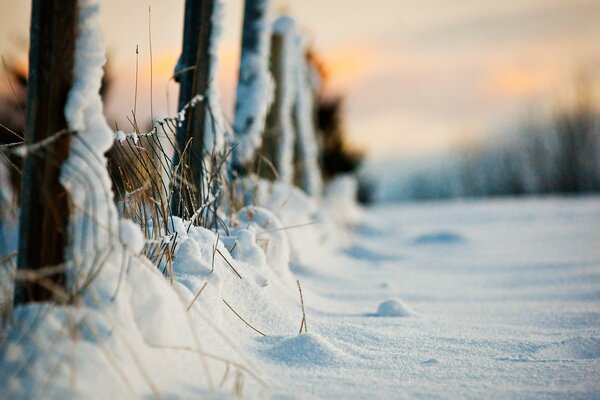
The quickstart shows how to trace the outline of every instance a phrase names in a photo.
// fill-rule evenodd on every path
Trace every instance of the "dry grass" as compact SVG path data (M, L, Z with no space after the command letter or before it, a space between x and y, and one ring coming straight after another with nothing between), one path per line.
M205 154L202 169L205 179L199 185L189 181L189 145L180 152L176 145L175 136L181 121L180 114L174 118L168 118L157 122L150 132L139 132L134 115L132 121L137 135L129 135L123 140L116 140L107 157L115 203L121 217L131 219L142 228L145 238L145 245L141 255L125 252L120 268L119 280L112 296L112 302L119 296L121 283L130 264L135 257L140 262L151 263L162 272L171 283L174 279L173 262L179 237L173 228L172 218L178 216L193 226L201 226L217 231L227 231L229 215L237 210L232 205L232 190L227 180L226 167L231 149ZM64 306L81 304L84 298L100 306L105 302L92 284L102 272L112 249L98 254L91 260L83 260L86 265L71 265L78 260L70 259L63 265L51 266L38 270L16 270L14 253L3 258L0 262L10 281L33 281L51 291L56 304ZM182 350L198 353L209 389L217 389L211 377L206 358L222 362L225 370L221 385L228 384L237 395L242 394L246 377L266 386L245 358L223 331L210 322L194 304L205 287L206 283L188 306L190 326L197 345ZM102 351L124 386L133 394L132 386L127 377L128 373L120 368L113 350L102 345L93 325L86 320L73 317L73 322L65 324L52 342L35 344L40 355L52 352L52 346L63 337L73 338L74 347L83 329L97 339ZM202 349L199 339L201 335L190 319L198 316L227 343L232 347L242 362L209 353ZM1 306L3 326L27 341L36 340L32 331L37 325L25 328L12 314L12 285L3 289L1 297L6 300ZM51 278L55 274L68 272L74 269L82 272L83 280L79 286L66 288L55 284ZM162 394L132 348L128 347L128 356L135 360L136 369L143 378L150 392L158 399ZM34 359L25 359L21 369L44 385L44 393L57 374L51 372L47 377L32 376L30 364ZM105 226L106 216L93 214L86 219L107 235L119 235ZM127 344L126 335L108 312L100 308L102 316L114 330L115 334ZM13 145L0 147L0 153L7 157L23 151L23 142L18 142ZM238 277L243 278L226 256L215 245L213 257L220 256ZM56 362L55 372L72 364L70 359L60 357ZM25 149L35 156L44 156L45 145L39 145L35 148ZM18 208L13 202L9 212L3 214L16 216ZM99 240L98 237L81 238L84 244ZM35 318L42 320L47 317L50 307ZM96 182L86 181L81 184L91 189ZM9 330L2 328L0 340L4 340ZM9 246L0 243L0 255ZM85 211L74 208L72 214ZM81 180L85 181L83 174L79 174ZM72 367L74 377L78 372Z

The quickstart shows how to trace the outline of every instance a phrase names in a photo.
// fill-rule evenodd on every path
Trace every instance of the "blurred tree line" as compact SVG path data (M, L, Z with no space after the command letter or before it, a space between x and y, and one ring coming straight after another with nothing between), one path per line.
M576 81L573 99L555 106L548 116L535 118L531 117L523 120L515 135L503 143L471 144L464 147L450 158L432 167L418 169L396 184L392 196L404 200L423 200L466 197L509 196L532 195L595 193L600 191L600 113L594 102L592 86L589 79L582 77Z

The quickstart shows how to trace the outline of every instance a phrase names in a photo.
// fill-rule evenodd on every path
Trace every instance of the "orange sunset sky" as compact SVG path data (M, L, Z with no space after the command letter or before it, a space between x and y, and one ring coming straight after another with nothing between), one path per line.
M294 17L326 62L332 77L328 91L346 95L346 122L351 142L366 148L372 157L392 157L431 154L449 149L469 138L506 131L520 122L527 110L550 106L566 93L577 72L584 71L597 83L600 76L600 0L374 0L370 1L316 0L290 1L272 0L273 15L288 13ZM178 85L168 82L181 46L184 1L148 0L103 0L102 20L106 43L116 81L108 111L123 126L127 125L124 115L133 107L136 45L140 48L140 91L138 95L138 114L149 113L148 5L151 6L154 73L153 98L155 114L163 115L174 111ZM219 66L219 83L225 114L231 116L238 65L243 1L239 0L224 0L224 14ZM1 0L0 5L0 52L9 60L22 60L27 40L29 13L29 0ZM167 90L171 101L167 104Z

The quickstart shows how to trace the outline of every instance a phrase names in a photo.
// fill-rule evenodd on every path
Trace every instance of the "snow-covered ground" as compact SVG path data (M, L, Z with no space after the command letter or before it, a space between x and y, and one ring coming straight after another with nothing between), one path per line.
M145 258L130 254L128 270L109 264L77 307L32 304L16 308L0 351L0 398L183 398L221 397L233 392L249 398L599 398L600 390L600 197L509 200L409 204L365 209L353 232L334 227L352 214L352 206L331 195L322 205L280 185L258 203L278 216L258 207L240 210L238 226L220 239L204 228L186 228L182 220L174 220L174 229L180 234L172 286ZM302 316L296 278L300 281L306 308L306 333L298 335ZM342 182L337 189L338 195L350 187ZM322 224L306 224L310 216L320 220ZM115 288L116 278L122 274L123 282Z
M600 197L573 199L544 199L438 203L390 206L368 210L350 244L334 252L320 248L301 264L294 264L291 269L301 281L307 306L308 335L257 338L253 349L276 397L309 398L437 398L520 398L543 397L597 398L600 394ZM387 303L377 312L381 302L397 299L399 303Z

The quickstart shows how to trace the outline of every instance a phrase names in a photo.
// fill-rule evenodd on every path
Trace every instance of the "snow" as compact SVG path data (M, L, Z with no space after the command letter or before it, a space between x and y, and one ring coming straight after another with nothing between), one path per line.
M328 367L335 367L345 363L348 356L334 346L327 340L315 334L303 333L303 334L287 337L272 337L264 338L260 340L261 355L275 364L281 364L288 366L302 368Z
M401 300L397 299L391 299L383 302L378 306L376 315L382 317L406 317L412 315L413 313Z
M567 360L571 359L575 360L596 359L600 358L600 338L578 337L574 337L557 342L542 346L531 355L533 359L544 360Z
M127 139L127 135L122 131L119 130L115 132L114 137L116 141L122 142L126 140Z
M284 226L274 214L265 208L250 206L242 209L238 212L239 220L239 224L245 227L240 230L238 234L241 240L246 238L242 233L253 233L246 239L253 239L247 241L253 244L262 242L263 245L257 253L264 254L266 264L268 264L275 274L284 279L291 279L289 272L288 266L290 259L290 250L288 242L288 238ZM260 265L258 260L246 257L250 251L244 250L249 247L242 242L236 254L240 254L240 257L246 258L246 262L256 265Z
M307 294L309 332L339 351L330 363L318 368L309 361L295 363L289 370L277 367L275 356L262 354L262 365L273 376L274 392L280 397L291 396L329 398L399 398L573 397L596 398L600 390L596 375L600 367L600 253L597 244L600 240L600 197L574 199L544 199L433 203L382 207L366 211L352 244L345 246L334 254L318 251L303 264L292 268ZM444 238L451 232L462 240L428 240L426 245L414 241L421 237ZM391 317L387 311L412 309L408 317Z
M327 186L324 194L323 205L331 217L336 221L338 225L343 225L354 226L359 222L362 216L361 211L357 205L355 199L358 188L358 182L355 176L348 174L342 174L335 177Z
M102 101L99 95L103 73L102 67L106 61L100 27L97 18L99 11L99 4L92 0L79 2L79 29L76 43L73 82L65 107L65 115L69 128L76 133L70 143L70 154L62 167L60 181L69 193L73 211L69 224L70 238L66 258L69 262L69 289L74 292L78 290L96 266L91 262L110 254L119 231L119 222L117 212L113 203L112 184L106 168L107 162L104 153L109 150L113 143L115 135L104 118Z
M108 126L102 114L102 101L99 95L103 73L102 67L106 62L101 32L96 16L99 12L99 5L91 0L83 0L79 6L79 29L76 44L76 55L74 63L73 83L65 107L65 115L69 128L79 133L86 132L85 139L87 145L93 149L96 154L101 154L109 149L112 144L113 133ZM74 147L78 150L87 146L83 143L75 141ZM92 134L85 131L97 130Z
M120 240L121 244L125 247L133 254L140 254L145 244L145 240L140 228L137 224L130 220L122 220L119 227L120 229Z

